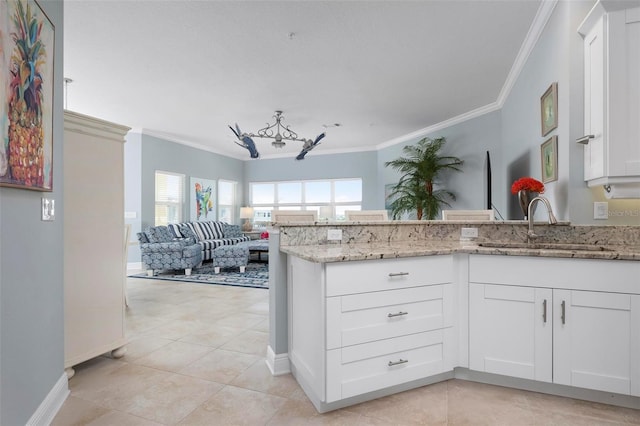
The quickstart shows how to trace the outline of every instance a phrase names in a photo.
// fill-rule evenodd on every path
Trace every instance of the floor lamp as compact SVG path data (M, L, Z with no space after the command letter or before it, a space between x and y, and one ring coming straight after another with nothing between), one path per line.
M254 211L252 207L241 207L240 214L240 218L244 220L242 227L243 232L251 232L253 228L252 219L253 219Z

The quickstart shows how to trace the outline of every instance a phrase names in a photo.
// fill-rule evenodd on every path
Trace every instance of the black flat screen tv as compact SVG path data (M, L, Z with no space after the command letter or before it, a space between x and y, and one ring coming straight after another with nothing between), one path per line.
M492 180L491 175L491 168L490 155L489 151L486 151L486 163L485 167L486 177L486 209L491 211L492 207L492 201L491 184Z

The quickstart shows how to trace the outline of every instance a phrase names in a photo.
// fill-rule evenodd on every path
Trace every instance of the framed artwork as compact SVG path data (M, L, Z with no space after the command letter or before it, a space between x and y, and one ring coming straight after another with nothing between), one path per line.
M558 150L557 143L557 136L553 136L541 145L541 168L542 182L545 183L558 180L558 163L557 154Z
M0 97L0 129L2 137L0 144L0 186L6 186L47 192L52 191L53 116L54 54L55 29L52 23L35 0L10 0L0 2Z
M215 186L215 181L206 179L191 177L189 190L190 198L190 217L191 221L212 221L216 220L216 212L215 199L216 195Z
M558 97L557 93L558 89L555 81L541 97L541 122L542 136L545 136L553 130L557 128L558 124L558 118L557 114L558 110Z

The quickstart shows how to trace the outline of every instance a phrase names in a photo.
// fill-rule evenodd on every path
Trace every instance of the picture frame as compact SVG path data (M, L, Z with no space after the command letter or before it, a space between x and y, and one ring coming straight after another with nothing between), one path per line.
M0 51L4 53L4 60L0 62L3 69L0 75L0 129L2 136L0 143L0 186L48 192L53 191L53 115L55 36L55 27L36 0L9 0L0 2ZM34 64L25 68L24 64Z
M554 135L541 144L541 174L543 183L554 181L558 180L558 161L557 154L558 150L557 143L557 136Z
M557 82L553 82L541 97L541 128L542 136L546 136L553 130L557 128L558 124L558 87Z
M217 216L217 207L216 198L217 200L216 184L215 180L192 177L190 179L189 193L190 195L190 221L215 221Z

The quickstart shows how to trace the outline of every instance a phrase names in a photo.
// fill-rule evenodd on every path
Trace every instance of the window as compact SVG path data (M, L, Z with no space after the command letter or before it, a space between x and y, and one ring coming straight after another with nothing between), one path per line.
M156 171L155 176L155 226L166 225L170 223L177 223L182 221L184 198L184 175L167 172Z
M235 224L236 215L234 213L237 209L236 194L237 182L220 180L218 182L218 220L231 224Z
M362 179L355 178L353 179L340 179L307 181L265 182L250 184L250 204L254 209L254 227L266 226L271 220L271 210L314 210L318 212L319 219L345 220L344 210L360 210L362 198Z

